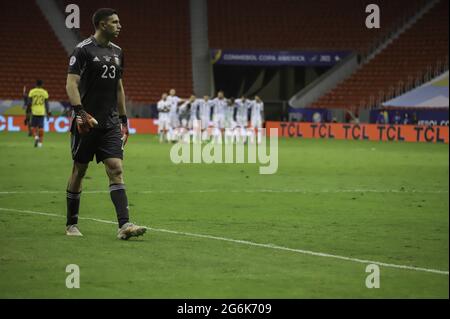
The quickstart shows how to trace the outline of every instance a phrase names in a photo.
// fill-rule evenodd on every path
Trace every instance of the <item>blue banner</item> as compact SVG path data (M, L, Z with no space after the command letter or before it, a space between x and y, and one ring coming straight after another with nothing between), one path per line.
M291 114L292 118L298 121L303 122L314 122L329 123L333 121L332 113L328 109L318 108L295 108L289 107L289 113Z
M213 64L234 65L251 65L274 66L288 65L297 66L333 66L351 53L351 51L255 51L233 50L227 50L213 49L211 52L211 57Z
M370 110L370 123L376 123L385 122L382 124L415 124L420 125L443 126L449 126L449 114L448 110L441 110L437 109L433 110L419 109L418 110L414 109L389 109L383 119L381 112L383 110Z

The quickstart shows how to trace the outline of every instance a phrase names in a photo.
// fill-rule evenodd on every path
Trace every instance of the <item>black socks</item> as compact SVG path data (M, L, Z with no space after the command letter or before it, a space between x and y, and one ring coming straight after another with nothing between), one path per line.
M66 191L67 195L67 221L66 226L73 225L78 223L78 218L79 208L80 202L81 192L75 193L68 190Z
M112 184L109 186L111 199L115 207L118 221L120 228L129 221L128 204L125 188L125 184ZM80 202L81 192L77 193L67 190L67 221L66 226L73 225L78 223L78 218Z
M129 221L128 204L125 188L125 184L112 184L109 186L111 199L115 207L118 221L120 228Z

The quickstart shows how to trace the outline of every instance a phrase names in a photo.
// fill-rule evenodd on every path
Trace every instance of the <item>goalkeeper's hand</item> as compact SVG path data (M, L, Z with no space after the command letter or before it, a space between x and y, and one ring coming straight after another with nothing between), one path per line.
M91 128L95 127L98 123L96 119L86 112L81 105L76 105L78 106L74 106L75 118L77 126L77 129L80 134L85 134L89 132Z
M122 144L122 149L126 144L128 139L129 133L128 124L128 120L126 115L121 115L120 117L119 115L121 122L121 126Z

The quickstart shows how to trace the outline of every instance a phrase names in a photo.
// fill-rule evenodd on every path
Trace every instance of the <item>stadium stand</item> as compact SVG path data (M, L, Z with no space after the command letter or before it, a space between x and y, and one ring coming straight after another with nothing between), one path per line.
M124 81L127 98L139 103L154 103L159 100L162 92L166 92L172 87L176 88L178 96L189 96L192 91L192 76L190 42L189 1L166 0L162 1L152 1L136 0L131 3L121 0L81 0L76 2L80 6L81 19L80 34L84 39L93 33L92 14L100 7L110 7L117 10L122 23L122 32L115 43L123 48L125 56L125 68ZM61 8L73 2L66 0L61 0Z
M333 0L312 1L300 0L226 0L208 0L208 27L209 47L224 49L267 49L271 50L320 49L353 50L365 54L423 6L426 0L377 0L381 10L381 29L368 29L363 27L367 14L364 7L372 1L366 0L352 0L337 2ZM112 7L117 9L123 24L123 30L117 42L125 51L125 88L128 99L140 103L155 103L163 92L174 86L179 96L188 96L192 91L192 71L190 38L189 1L168 0L162 1L134 0L133 5L121 0L80 0L81 20L80 41L94 32L90 17L98 7ZM376 101L382 101L399 94L399 87L413 86L418 79L440 67L448 67L448 0L440 3L378 55L349 78L315 102L312 106L331 108L369 107ZM0 82L1 98L20 99L23 85L32 86L37 78L43 78L53 100L66 101L65 84L67 65L67 55L34 1L17 0L13 1L2 1L0 5L1 30L0 59L9 63L0 63L0 71L4 80ZM63 11L70 0L56 0ZM33 33L27 31L32 26Z
M93 33L91 18L94 11L101 7L112 7L118 10L123 26L122 32L116 43L124 49L126 70L124 80L127 98L134 102L153 103L159 99L162 92L174 86L179 96L188 96L192 91L192 80L189 19L189 1L168 0L164 1L133 1L133 5L119 0L95 1L82 1L76 1L80 8L81 22L80 37L87 37ZM23 84L32 87L37 78L42 78L53 100L66 101L67 97L65 90L66 73L68 60L67 54L34 1L24 0L16 1L2 1L0 5L0 18L3 26L0 31L2 41L0 45L0 59L9 63L0 63L0 71L4 80L0 82L0 90L2 98L21 99ZM58 0L62 11L72 1ZM32 27L33 33L29 32Z
M381 23L383 27L379 29L368 29L364 27L367 14L365 10L366 6L372 2L364 0L349 0L345 1L325 0L318 1L286 0L281 1L273 0L229 0L225 1L217 0L208 0L209 47L220 49L266 49L270 50L317 49L339 49L366 52L381 38L386 36L407 18L416 12L426 2L422 0L401 0L393 1L383 0L377 1L381 11Z
M17 0L13 1L0 1L0 19L2 23L0 30L0 36L2 40L0 44L0 72L2 79L0 86L1 98L12 99L22 97L22 88L25 84L29 89L35 85L36 78L44 80L44 85L49 91L51 99L58 100L66 100L65 85L67 65L67 56L62 46L58 41L52 30L34 1L24 0Z
M312 107L329 108L346 108L352 110L375 107L384 101L402 93L406 88L411 88L448 68L448 1L441 1L410 28L403 33L370 61L360 67L357 71L311 105Z

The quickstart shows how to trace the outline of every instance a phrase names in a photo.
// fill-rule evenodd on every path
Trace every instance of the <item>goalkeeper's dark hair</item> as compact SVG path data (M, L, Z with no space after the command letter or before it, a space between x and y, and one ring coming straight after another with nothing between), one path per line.
M41 87L43 84L43 80L39 79L36 81L36 86Z
M100 21L102 21L107 18L113 15L113 14L117 14L117 12L115 9L109 8L100 8L93 14L92 21L95 29L98 29Z

